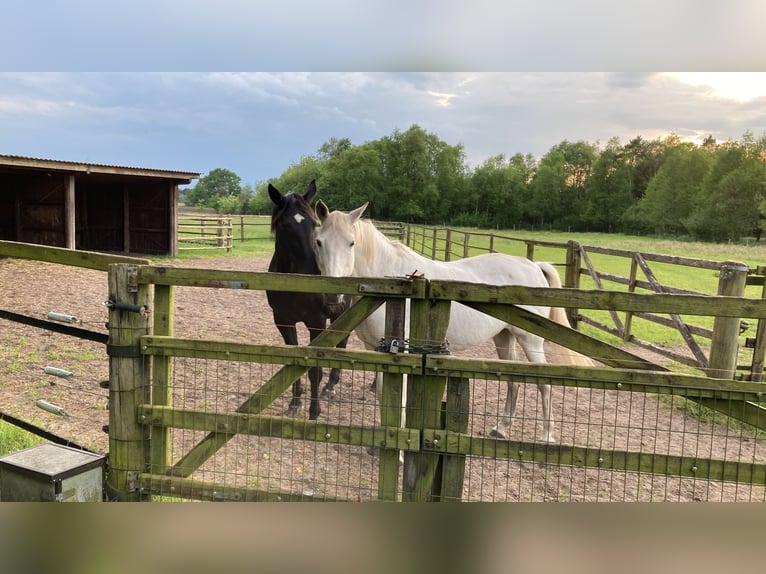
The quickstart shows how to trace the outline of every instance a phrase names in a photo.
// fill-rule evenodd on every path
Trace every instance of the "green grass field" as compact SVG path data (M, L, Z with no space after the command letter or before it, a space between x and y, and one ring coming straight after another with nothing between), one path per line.
M33 434L19 428L4 421L0 421L0 456L40 444L46 441Z
M549 232L511 230L493 230L495 236L510 237L514 240L496 239L494 250L525 255L523 239L556 243L564 243L573 240L585 245L615 248L634 251L722 261L732 260L744 262L752 267L766 264L766 241L761 243L750 240L737 244L714 244L653 237L643 237L618 234ZM274 241L270 238L269 218L265 216L233 216L233 251L228 254L220 249L206 249L181 252L179 259L207 258L213 256L260 256L272 254ZM472 233L470 256L489 246L489 231L464 228L453 228L459 231ZM535 247L535 260L555 260L561 257L561 249Z

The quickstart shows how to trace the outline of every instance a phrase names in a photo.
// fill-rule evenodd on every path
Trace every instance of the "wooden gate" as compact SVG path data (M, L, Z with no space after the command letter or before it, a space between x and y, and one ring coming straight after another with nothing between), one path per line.
M766 423L761 383L732 380L730 375L700 376L670 372L639 357L523 310L517 305L536 304L621 311L672 313L682 305L686 313L717 316L721 341L732 338L732 327L743 317L766 319L766 301L735 296L708 297L670 293L646 294L518 287L496 287L412 278L362 279L201 270L119 264L110 267L110 293L114 301L110 313L110 470L108 484L116 499L137 501L154 495L210 500L474 500L476 483L495 481L481 472L481 461L505 462L524 472L524 464L543 465L547 474L593 470L637 479L660 475L704 485L749 484L749 499L765 499L766 464L761 435ZM573 438L551 445L538 443L525 431L507 441L488 437L476 424L471 398L479 381L499 388L507 381L553 384L560 392L617 393L621 397L669 397L700 405L746 423L739 428L724 422L725 440L734 444L734 427L740 439L751 442L752 450L718 456L681 446L679 450L655 451L622 438L608 443L582 438L577 429L599 425L564 416L560 422ZM308 346L262 345L174 338L174 286L340 293L356 295L357 303ZM452 302L456 300L597 359L604 367L580 367L447 356L428 352L400 353L334 349L334 345L372 312L385 304L388 339L404 340L406 320L411 348L443 341ZM338 496L305 481L265 487L245 470L233 480L208 480L195 474L238 436L325 445L321 457L342 446L379 449L375 482L363 496ZM285 417L264 412L309 366L383 372L384 382L380 420L356 424ZM229 398L200 396L209 385L208 378L197 379L193 370L206 371L205 363L183 368L195 401L190 407L174 403L178 359L197 358L201 361L226 361L222 370L237 370L233 364L273 364L276 371L254 386L239 386ZM265 457L267 453L255 449L236 455L237 465ZM408 377L405 426L400 421L403 375ZM177 429L192 432L191 438L174 436ZM184 443L182 454L172 455L178 442ZM405 317L405 298L410 300L409 317ZM312 464L322 464L325 459L315 455ZM399 464L399 452L404 452L404 465Z

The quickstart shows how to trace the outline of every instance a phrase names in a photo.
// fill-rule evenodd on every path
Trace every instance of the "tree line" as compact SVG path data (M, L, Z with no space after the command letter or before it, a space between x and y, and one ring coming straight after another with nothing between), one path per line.
M681 140L676 134L650 141L638 136L624 144L612 137L604 147L583 141L562 141L538 159L529 154L497 155L472 168L468 166L462 144L451 145L416 125L361 145L353 145L348 138L331 138L314 155L303 157L270 182L282 190L303 190L309 180L316 178L321 197L333 209L349 210L369 201L366 215L373 219L487 228L611 232L685 237L707 241L736 241L760 233L766 225L766 134L758 140L748 131L737 141L718 143L711 135L699 145ZM188 205L211 207L226 213L271 213L266 182L242 185L239 175L220 167L207 174L181 198Z

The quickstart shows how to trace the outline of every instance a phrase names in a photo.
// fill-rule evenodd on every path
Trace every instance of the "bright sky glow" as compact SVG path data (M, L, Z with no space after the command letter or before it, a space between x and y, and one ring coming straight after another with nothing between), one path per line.
M733 99L743 103L757 98L766 96L766 73L736 72L685 72L672 74L685 83L696 86L708 86L718 95L725 98Z

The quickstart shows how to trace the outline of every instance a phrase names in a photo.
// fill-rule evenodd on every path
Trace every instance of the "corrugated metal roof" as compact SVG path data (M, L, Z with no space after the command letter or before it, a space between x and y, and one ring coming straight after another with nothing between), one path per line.
M150 168L73 161L59 160L13 155L0 154L0 166L51 169L90 173L105 173L131 175L138 175L158 177L167 177L173 179L198 179L201 173L184 171Z

